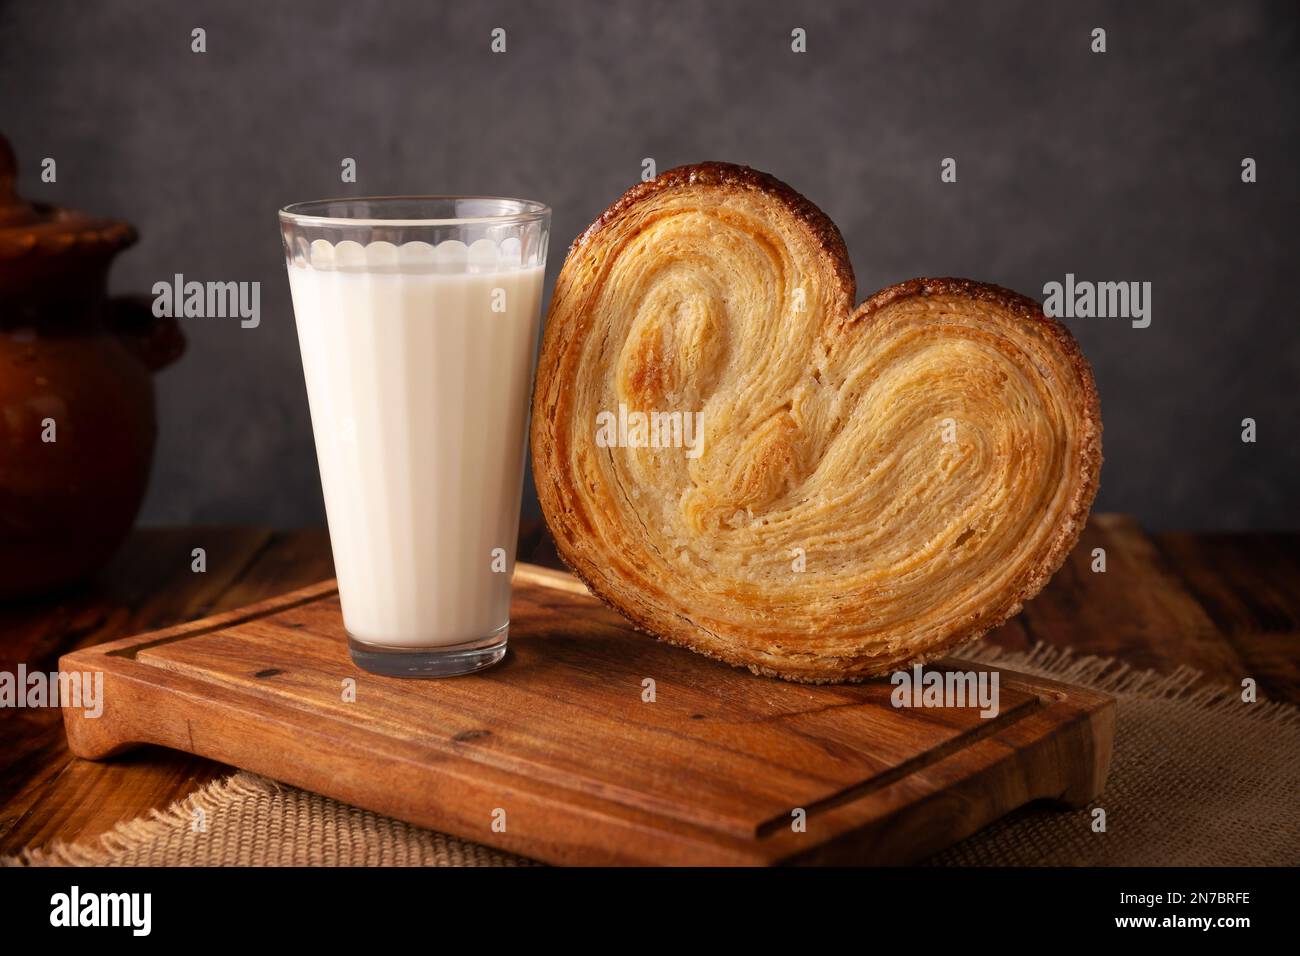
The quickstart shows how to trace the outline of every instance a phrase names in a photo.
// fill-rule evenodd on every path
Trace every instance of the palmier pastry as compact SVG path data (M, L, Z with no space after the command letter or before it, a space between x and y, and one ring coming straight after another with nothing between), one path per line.
M1099 482L1102 422L1092 373L1071 334L1031 300L1002 288L962 279L913 279L878 292L855 309L855 281L842 236L820 209L776 179L745 167L710 163L675 169L629 190L576 240L558 277L541 349L533 407L532 462L541 506L563 560L604 600L649 634L761 674L812 682L859 680L934 658L1006 620L1038 593L1078 539Z

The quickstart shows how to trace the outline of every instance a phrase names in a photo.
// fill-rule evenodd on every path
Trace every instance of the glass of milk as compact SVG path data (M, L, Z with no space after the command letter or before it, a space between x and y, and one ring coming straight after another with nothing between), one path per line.
M523 476L529 400L536 358L550 210L539 202L491 197L385 197L328 200L290 205L279 214L343 616L353 661L365 670L393 676L432 677L469 673L495 664L505 655Z

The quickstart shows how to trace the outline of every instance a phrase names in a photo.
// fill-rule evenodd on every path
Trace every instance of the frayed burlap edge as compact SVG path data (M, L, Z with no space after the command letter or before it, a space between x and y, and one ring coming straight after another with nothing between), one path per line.
M1027 652L1004 653L995 648L974 648L963 656L1111 693L1117 700L1115 748L1105 791L1083 809L1072 810L1040 803L1020 807L926 861L929 866L1293 866L1300 860L1300 709L1285 703L1261 701L1245 694L1242 686L1203 685L1199 672L1183 666L1167 674L1135 669L1111 659L1077 655L1041 643Z
M374 866L438 866L451 867L534 866L536 862L448 835L424 829L244 771L213 782L164 809L124 823L82 845L58 841L43 849L29 847L17 856L0 857L0 866ZM196 819L212 823L225 837L216 839L217 849L205 844L207 829L195 832Z
M1028 651L1007 651L980 640L950 656L1029 673L1121 697L1134 696L1154 700L1179 701L1204 710L1222 709L1240 713L1241 688L1228 685L1201 685L1203 674L1192 668L1181 666L1166 675L1153 670L1137 670L1113 658L1077 654L1071 650L1039 642ZM1300 728L1300 708L1284 702L1261 700L1251 704L1247 715L1255 722Z
M231 776L212 782L163 810L151 810L146 816L117 824L110 830L84 845L56 841L46 848L27 848L17 856L0 857L0 866L90 866L105 865L112 857L168 836L177 829L190 827L197 813L214 814L232 802L261 794L280 791L283 786L274 781L240 770Z
M190 829L197 815L213 818L243 801L285 797L307 800L363 828L383 830L393 843L397 838L421 843L416 850L397 854L396 861L387 853L335 854L283 861L285 865L328 865L332 862L390 865L495 866L529 865L531 861L442 834L432 832L292 788L241 770L229 777L215 781L166 808L120 824L85 845L56 841L45 848L28 848L17 856L0 857L0 866L87 866L122 865L123 860L150 856L150 848ZM1300 729L1300 708L1281 702L1258 701L1243 712L1239 687L1202 685L1200 672L1183 666L1168 674L1135 669L1112 658L1079 655L1070 650L1040 643L1027 651L1007 651L979 640L952 656L1027 672L1127 698L1178 703L1202 712L1221 711L1245 718L1254 726ZM184 861L181 865L238 862L225 859ZM281 865L281 861L249 860L254 865ZM959 846L951 862L964 862ZM998 824L1010 832L1015 822ZM985 830L965 842L979 841Z

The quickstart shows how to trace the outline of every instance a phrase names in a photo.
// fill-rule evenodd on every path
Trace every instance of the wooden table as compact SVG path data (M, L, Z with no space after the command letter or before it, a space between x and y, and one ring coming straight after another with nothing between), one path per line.
M1183 663L1203 671L1208 679L1236 684L1249 675L1257 681L1261 697L1300 703L1300 534L1145 534L1133 519L1114 515L1095 515L1073 555L1040 597L990 638L1001 646L1021 650L1039 641L1124 660L1135 667L1169 671ZM0 605L0 670L53 670L64 652L245 605L333 575L325 530L276 531L244 528L137 529L109 567L86 586L49 599ZM78 760L67 752L59 712L49 709L0 709L0 855L59 839L82 842L121 822L164 807L232 769L182 753L147 747L102 764ZM521 535L520 557L541 564L557 564L542 527L532 522ZM206 549L207 571L191 571L193 548ZM1106 549L1106 573L1092 572L1092 551Z

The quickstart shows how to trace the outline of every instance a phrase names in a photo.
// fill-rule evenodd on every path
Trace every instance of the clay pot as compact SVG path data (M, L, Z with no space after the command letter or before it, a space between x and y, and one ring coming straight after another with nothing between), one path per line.
M156 438L155 401L151 374L178 358L185 344L175 320L154 318L147 298L107 299L106 280L111 258L137 240L131 225L22 201L15 194L16 167L10 144L0 135L0 599L43 592L81 579L107 561L131 528L145 492Z

